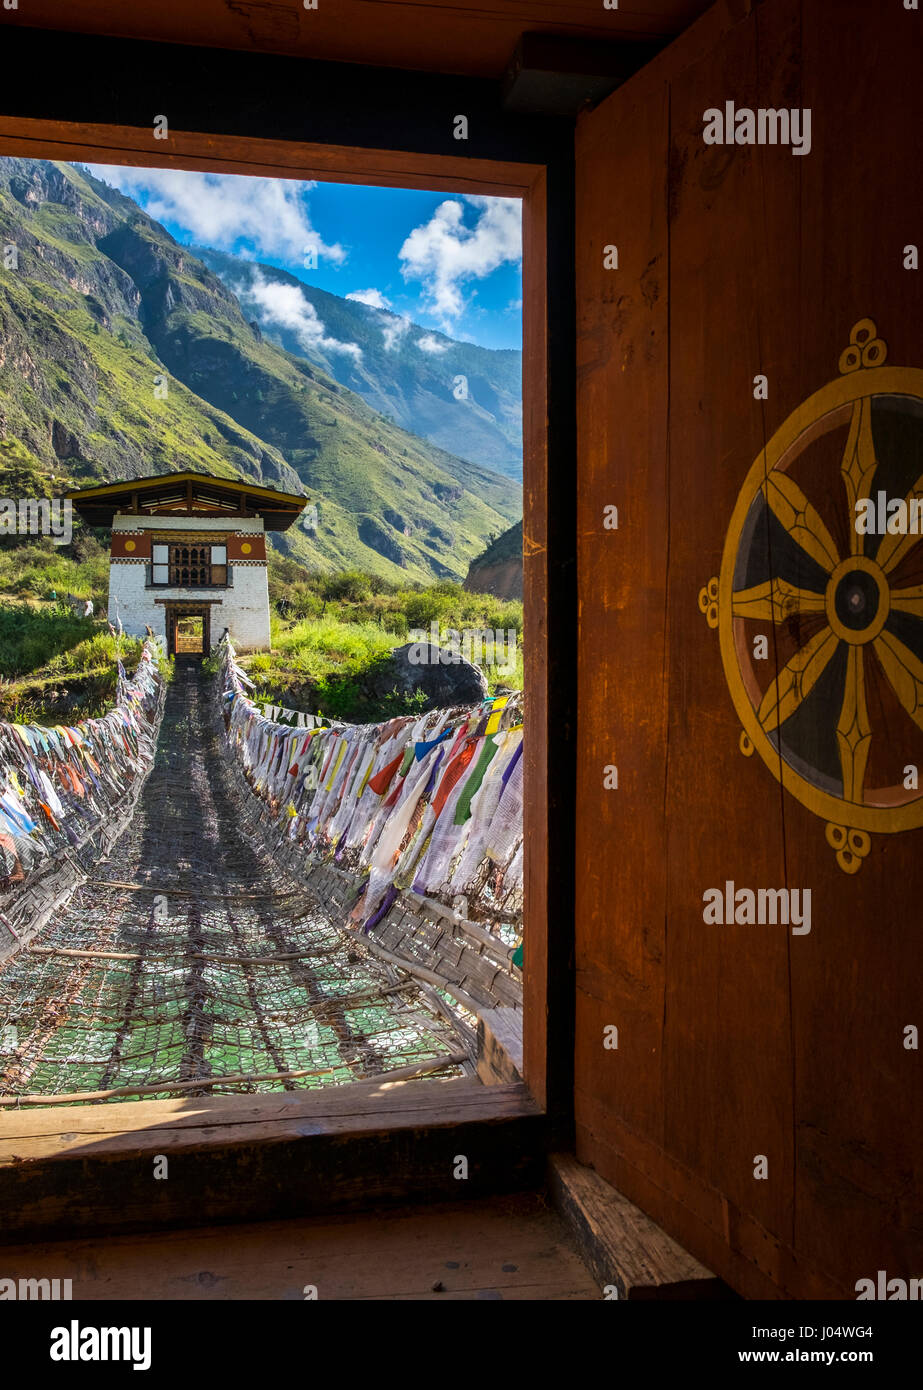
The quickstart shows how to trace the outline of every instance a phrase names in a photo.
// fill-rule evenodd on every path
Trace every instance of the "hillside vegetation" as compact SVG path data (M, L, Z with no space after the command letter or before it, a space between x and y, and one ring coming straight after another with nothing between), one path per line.
M522 482L522 352L489 349L425 329L393 312L348 299L308 285L285 270L207 248L194 247L195 254L235 293L247 318L258 323L264 335L294 354L308 359L387 418L462 459L480 464ZM314 313L324 328L326 341L360 347L361 356L326 346L320 336L311 334ZM272 287L282 286L288 293L284 317L273 311ZM465 394L456 396L457 377L464 376Z
M377 675L395 647L406 644L414 630L429 633L434 622L441 633L455 631L515 633L516 663L514 671L484 668L491 689L522 689L522 603L497 601L493 596L469 594L453 581L418 588L401 588L377 577L350 570L331 575L295 575L290 561L276 560L270 563L270 593L273 610L271 651L243 657L243 663L257 683L257 697L307 712L360 722L380 720L416 709L421 702L414 696L379 695Z
M523 596L523 523L519 521L489 544L485 551L471 562L465 582L465 588L473 592L493 594L503 598L521 600Z
M416 709L416 698L368 694L370 684L393 649L407 642L413 629L429 633L432 622L445 630L489 630L516 634L516 671L485 670L492 687L522 688L522 604L469 593L453 582L401 587L379 576L348 570L325 575L309 571L296 560L270 553L269 584L272 615L272 650L243 657L258 685L259 698L330 717L374 721ZM111 636L107 619L108 547L98 535L78 524L71 546L57 547L47 540L0 540L0 718L17 722L68 723L103 712L115 697L117 655L130 670L139 656L141 640ZM94 600L94 617L76 616L63 601L67 594Z
M274 541L280 549L327 573L352 566L401 584L462 577L487 538L519 516L522 490L510 479L454 456L392 423L320 367L266 339L221 280L128 198L76 167L33 160L0 158L0 241L16 247L18 266L0 270L0 458L43 495L58 495L71 486L190 468L305 493L319 510L317 531L297 525Z
M93 533L78 527L71 545L57 548L49 539L0 539L0 719L16 722L67 723L102 713L113 704L116 691L116 661L119 651L128 670L137 662L141 640L123 637L119 642L110 634L105 616L108 582L108 551ZM68 594L94 602L93 618L76 615L65 601Z

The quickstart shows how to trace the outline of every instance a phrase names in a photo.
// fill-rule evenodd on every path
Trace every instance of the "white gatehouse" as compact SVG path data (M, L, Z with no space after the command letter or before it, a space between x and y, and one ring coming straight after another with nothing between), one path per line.
M130 635L143 636L149 627L171 655L205 656L227 628L234 644L244 651L270 647L270 617L267 575L266 532L287 530L307 505L308 498L236 480L192 472L180 472L81 489L68 494L76 511L89 526L112 527L108 613L110 621Z

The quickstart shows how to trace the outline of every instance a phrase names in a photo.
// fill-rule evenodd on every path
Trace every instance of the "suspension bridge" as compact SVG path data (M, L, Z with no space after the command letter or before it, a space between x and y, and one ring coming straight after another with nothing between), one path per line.
M324 781L303 777L305 814L257 779L240 736L241 714L265 727L268 761L308 750L310 736L262 721L240 682L246 679L229 648L217 679L198 662L179 662L166 689L158 677L136 717L140 725L128 809L115 802L93 833L67 839L37 826L62 842L44 861L7 885L15 911L0 899L9 942L0 966L0 1103L18 1106L319 1087L375 1078L475 1075L478 1063L477 1020L498 1011L515 1020L521 1003L521 976L514 958L518 919L516 888L473 920L435 896L422 895L397 876L388 884L373 929L363 929L361 848L336 854L337 840L319 842L309 808L338 789L330 763L386 743L354 727L317 731L335 750L311 749ZM28 807L59 761L39 748L34 762L12 777ZM382 816L359 782L360 768L339 765L339 808L365 797ZM80 789L58 767L61 794L77 807ZM484 743L483 711L475 711L470 742ZM57 815L42 803L57 832L68 829L60 800ZM412 811L420 823L429 803L422 792ZM477 873L477 889L489 893L490 874ZM77 757L94 746L92 729ZM440 780L433 775L429 805Z

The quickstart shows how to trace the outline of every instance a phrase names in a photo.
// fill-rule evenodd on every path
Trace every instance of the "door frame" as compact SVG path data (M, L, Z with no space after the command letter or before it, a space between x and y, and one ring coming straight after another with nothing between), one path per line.
M573 881L576 609L574 459L573 124L566 120L531 122L496 114L481 82L439 78L438 89L450 88L447 110L481 110L489 131L471 153L457 154L449 136L435 141L431 131L434 84L425 75L360 68L352 91L338 83L339 123L353 142L331 143L262 136L258 131L273 124L269 79L265 108L233 113L234 132L211 130L222 65L240 66L240 55L204 52L117 40L94 40L91 67L130 74L135 85L139 68L184 54L196 79L187 94L194 114L187 130L172 126L168 143L154 141L143 93L136 102L126 89L120 110L138 109L134 123L111 125L72 116L96 108L92 80L67 79L64 96L55 84L42 84L42 109L61 102L69 117L35 115L36 90L24 81L5 104L23 114L0 117L0 155L371 184L522 199L523 210L523 335L524 557L526 722L533 735L526 744L524 816L525 843L524 1084L482 1088L477 1098L478 1119L508 1135L511 1173L523 1169L523 1133L531 1133L530 1154L573 1141ZM209 1152L239 1141L239 1096L81 1106L86 1115L105 1112L108 1131L118 1115L120 1141L161 1144L179 1109L193 1108L208 1126ZM445 1149L441 1131L464 1121L469 1085L464 1079L435 1083L441 1103L416 1130L415 1154ZM382 79L403 89L407 148L382 148L381 108L357 112L356 91L372 92ZM339 1124L357 1139L382 1125L404 1124L391 1114L397 1102L380 1088L361 1111ZM50 1107L30 1114L32 1134L39 1113L46 1131L68 1132L85 1160L87 1149L74 1132L75 1109ZM343 1090L368 1089L360 1083L320 1098L307 1092L286 1094L283 1113L296 1104L335 1113L344 1107ZM66 40L66 71L73 72L75 37L43 32L38 45L47 64L50 42ZM98 1224L109 1197L104 1191L84 1208ZM215 1193L201 1219L213 1219L225 1209ZM291 61L252 55L265 71ZM390 1189L407 1192L407 1174L389 1176ZM98 1135L93 1150L102 1162L113 1156ZM18 1220L30 1230L37 1214L27 1206ZM11 1131L8 1111L0 1113L0 1140ZM262 1109L279 1111L278 1100L259 1096ZM343 68L339 65L298 64L299 68ZM488 1181L502 1187L505 1180L496 1170ZM182 1131L190 1141L189 1118L183 1114ZM193 1203L184 1219L199 1219ZM75 1148L62 1140L61 1157Z
M210 604L193 601L165 601L165 620L168 657L176 657L176 620L181 617L199 617L203 618L202 659L208 656L211 650L210 631Z

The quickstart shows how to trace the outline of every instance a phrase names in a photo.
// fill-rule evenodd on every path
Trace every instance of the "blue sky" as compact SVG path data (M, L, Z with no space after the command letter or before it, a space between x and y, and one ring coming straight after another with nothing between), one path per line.
M181 243L206 245L282 267L312 285L385 308L452 337L500 348L521 347L521 228L519 200L376 187L91 164L91 172L130 196ZM317 266L304 265L312 250Z

